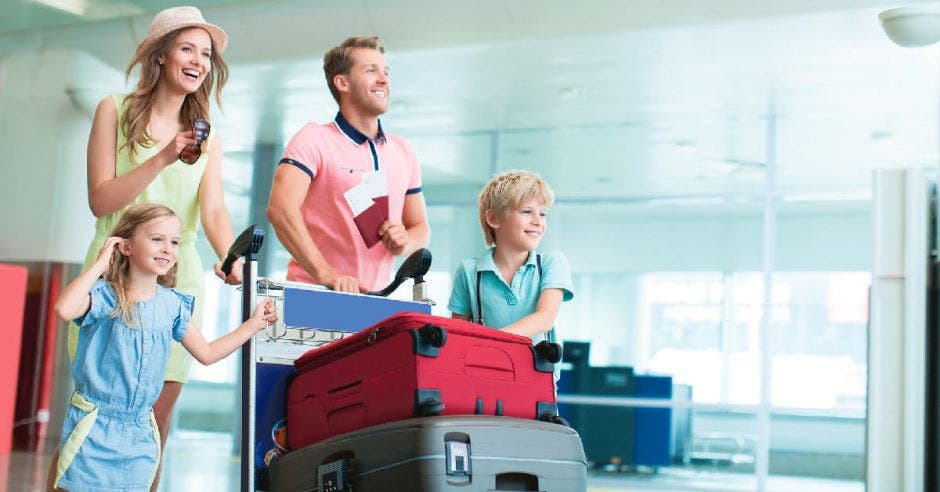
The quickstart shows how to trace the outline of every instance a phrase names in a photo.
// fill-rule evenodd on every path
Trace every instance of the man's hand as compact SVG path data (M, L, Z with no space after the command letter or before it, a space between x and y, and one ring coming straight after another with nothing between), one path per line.
M334 272L331 272L323 275L318 279L319 283L326 286L335 291L353 293L360 293L361 291L358 281L355 277L351 276L341 275Z
M397 256L402 254L408 243L409 236L407 230L402 223L386 220L381 226L378 233L388 251Z

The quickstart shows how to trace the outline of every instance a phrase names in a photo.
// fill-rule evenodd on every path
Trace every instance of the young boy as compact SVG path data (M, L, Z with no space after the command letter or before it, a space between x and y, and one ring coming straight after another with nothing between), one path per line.
M448 306L453 318L469 320L508 332L530 337L534 344L546 338L552 328L561 303L573 298L571 275L566 257L560 252L537 254L536 250L547 228L547 212L554 200L554 193L548 184L536 174L523 171L514 171L497 175L485 185L478 198L480 220L485 242L489 248L478 258L469 258L462 261L455 274L454 283Z

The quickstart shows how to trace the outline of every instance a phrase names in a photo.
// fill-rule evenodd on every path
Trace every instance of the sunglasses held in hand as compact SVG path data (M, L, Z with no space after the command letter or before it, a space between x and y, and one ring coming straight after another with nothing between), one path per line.
M188 164L194 164L201 156L201 144L209 136L211 125L205 120L201 118L198 118L194 121L192 129L196 140L196 144L192 146L187 146L180 152L179 157L180 160Z

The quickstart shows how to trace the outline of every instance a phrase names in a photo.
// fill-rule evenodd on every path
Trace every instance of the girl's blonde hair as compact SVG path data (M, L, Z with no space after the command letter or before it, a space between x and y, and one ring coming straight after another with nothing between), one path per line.
M113 256L110 264L103 277L111 286L117 295L117 305L111 316L116 318L119 314L126 326L136 326L137 322L135 314L134 303L131 299L128 283L129 258L118 251ZM127 239L132 237L140 225L156 218L169 217L178 217L174 211L167 207L159 204L144 203L131 206L125 211L109 236ZM157 283L164 287L171 288L176 286L176 278L179 265L175 263L166 274L157 277Z
M486 184L478 196L479 216L485 242L488 247L495 245L495 231L487 222L487 212L494 221L501 222L515 208L528 200L537 199L543 203L546 210L550 208L554 201L554 192L547 182L537 174L526 171L510 171L495 176Z
M124 102L126 108L121 119L119 130L127 137L122 148L126 147L133 163L139 147L150 147L155 144L148 130L155 92L163 69L159 59L170 51L180 33L187 29L198 29L198 27L185 27L171 32L137 52L126 69L126 77L128 81L134 67L140 64L140 74L137 88L127 96ZM221 108L221 92L228 79L228 69L227 65L213 42L210 60L211 68L203 82L195 92L186 95L180 111L180 118L185 128L190 128L196 119L201 117L210 122L209 101L213 84L216 91L215 95L217 103Z

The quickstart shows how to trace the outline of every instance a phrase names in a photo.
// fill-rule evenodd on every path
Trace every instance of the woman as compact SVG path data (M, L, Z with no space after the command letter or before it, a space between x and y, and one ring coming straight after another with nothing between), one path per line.
M198 143L193 128L198 117L209 121L209 100L214 84L217 103L229 73L221 54L227 43L227 36L220 28L206 22L196 7L174 7L162 11L154 17L149 33L139 44L127 70L128 79L135 66L140 65L139 83L131 94L105 97L97 107L88 144L88 190L90 207L97 218L96 235L89 247L85 267L89 266L126 208L134 204L151 202L166 205L184 222L178 260L177 289L196 297L195 323L202 327L203 270L195 248L196 233L200 220L213 249L220 259L224 257L234 238L229 216L224 203L221 173L221 141L212 131L204 142ZM178 343L173 343L162 390L153 410L161 437L161 445L165 445L173 409L188 374L192 358ZM221 273L220 262L215 265L216 274L230 284L241 283L239 263L228 277ZM78 329L73 323L69 328L69 356L74 359L77 347ZM159 474L151 489L157 490Z

